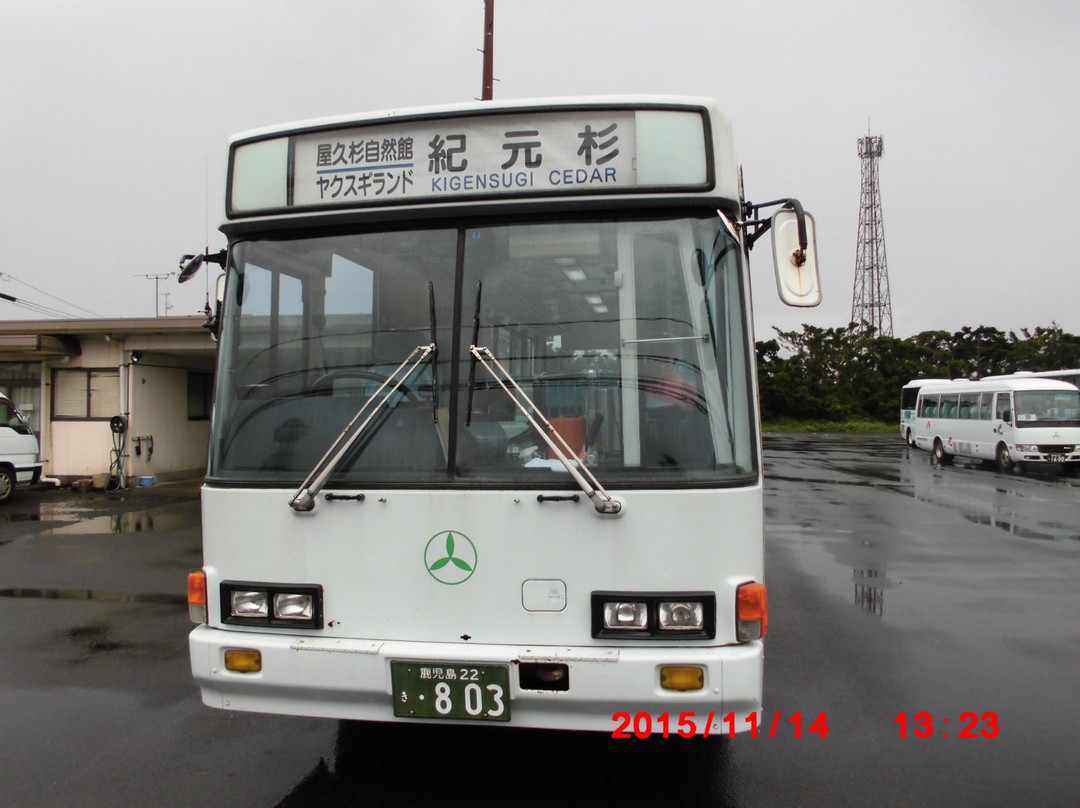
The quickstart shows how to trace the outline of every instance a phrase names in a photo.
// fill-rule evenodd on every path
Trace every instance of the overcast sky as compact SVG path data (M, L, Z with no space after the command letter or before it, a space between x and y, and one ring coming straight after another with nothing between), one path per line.
M825 300L818 309L788 309L778 302L765 241L752 258L758 339L802 325L843 326L851 316L861 168L855 142L869 130L885 138L880 178L895 336L981 325L1011 330L1056 324L1080 334L1080 4L1070 0L664 0L496 0L495 98L655 93L714 97L731 117L750 200L796 196L816 217ZM0 0L0 293L79 316L142 317L155 315L154 275L175 272L180 253L220 248L227 138L238 131L306 118L475 99L480 96L484 0ZM180 288L172 277L159 285L170 315L195 313L203 307L206 285L202 276ZM0 299L0 318L38 318L39 313Z

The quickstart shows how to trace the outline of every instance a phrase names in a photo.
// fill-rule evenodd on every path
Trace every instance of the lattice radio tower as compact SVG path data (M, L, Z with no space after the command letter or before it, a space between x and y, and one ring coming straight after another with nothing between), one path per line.
M858 152L862 162L860 207L858 227L856 263L851 315L851 323L864 330L872 325L877 335L892 336L893 327L879 181L879 164L883 151L883 137L868 135L858 140Z

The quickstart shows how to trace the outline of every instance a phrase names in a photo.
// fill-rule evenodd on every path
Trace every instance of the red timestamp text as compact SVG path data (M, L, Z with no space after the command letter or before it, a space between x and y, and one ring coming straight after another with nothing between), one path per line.
M927 738L937 735L943 738L993 738L999 735L1000 731L997 712L978 713L974 711L961 712L956 716L937 716L925 711L910 713L905 711L895 716L894 721L899 727L899 738L915 737L920 738Z
M733 737L739 732L748 732L751 738L767 734L769 738L776 737L778 732L792 732L795 738L801 738L805 732L825 738L829 732L825 711L804 720L802 712L795 712L785 720L779 711L770 717L753 712L738 720L734 712L719 715L712 710L707 714L698 714L694 712L681 712L677 714L663 712L655 716L645 712L639 712L632 715L624 710L613 714L612 719L616 726L612 733L612 738L634 738L643 739L658 735L664 738L675 736L687 738L700 734L706 738L712 734Z

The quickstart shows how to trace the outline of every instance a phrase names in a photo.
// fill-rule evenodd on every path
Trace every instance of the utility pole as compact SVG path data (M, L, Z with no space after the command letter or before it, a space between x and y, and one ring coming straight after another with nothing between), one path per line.
M494 0L485 0L485 29L483 55L483 83L481 100L488 101L493 99L493 85L494 81L493 74L494 34Z
M877 336L893 336L891 301L887 267L879 178L879 163L883 153L883 137L868 135L858 140L858 153L862 161L861 191L854 287L850 322L862 331L872 326Z

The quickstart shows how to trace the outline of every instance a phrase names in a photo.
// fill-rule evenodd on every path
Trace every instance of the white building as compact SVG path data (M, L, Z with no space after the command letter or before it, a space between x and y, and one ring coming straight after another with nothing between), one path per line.
M123 474L127 479L150 475L163 480L203 473L207 456L216 346L200 316L117 320L49 320L0 322L0 387L30 419L39 440L45 475L63 480L115 474L118 457L123 455ZM126 431L118 436L112 429L115 415L125 418Z

